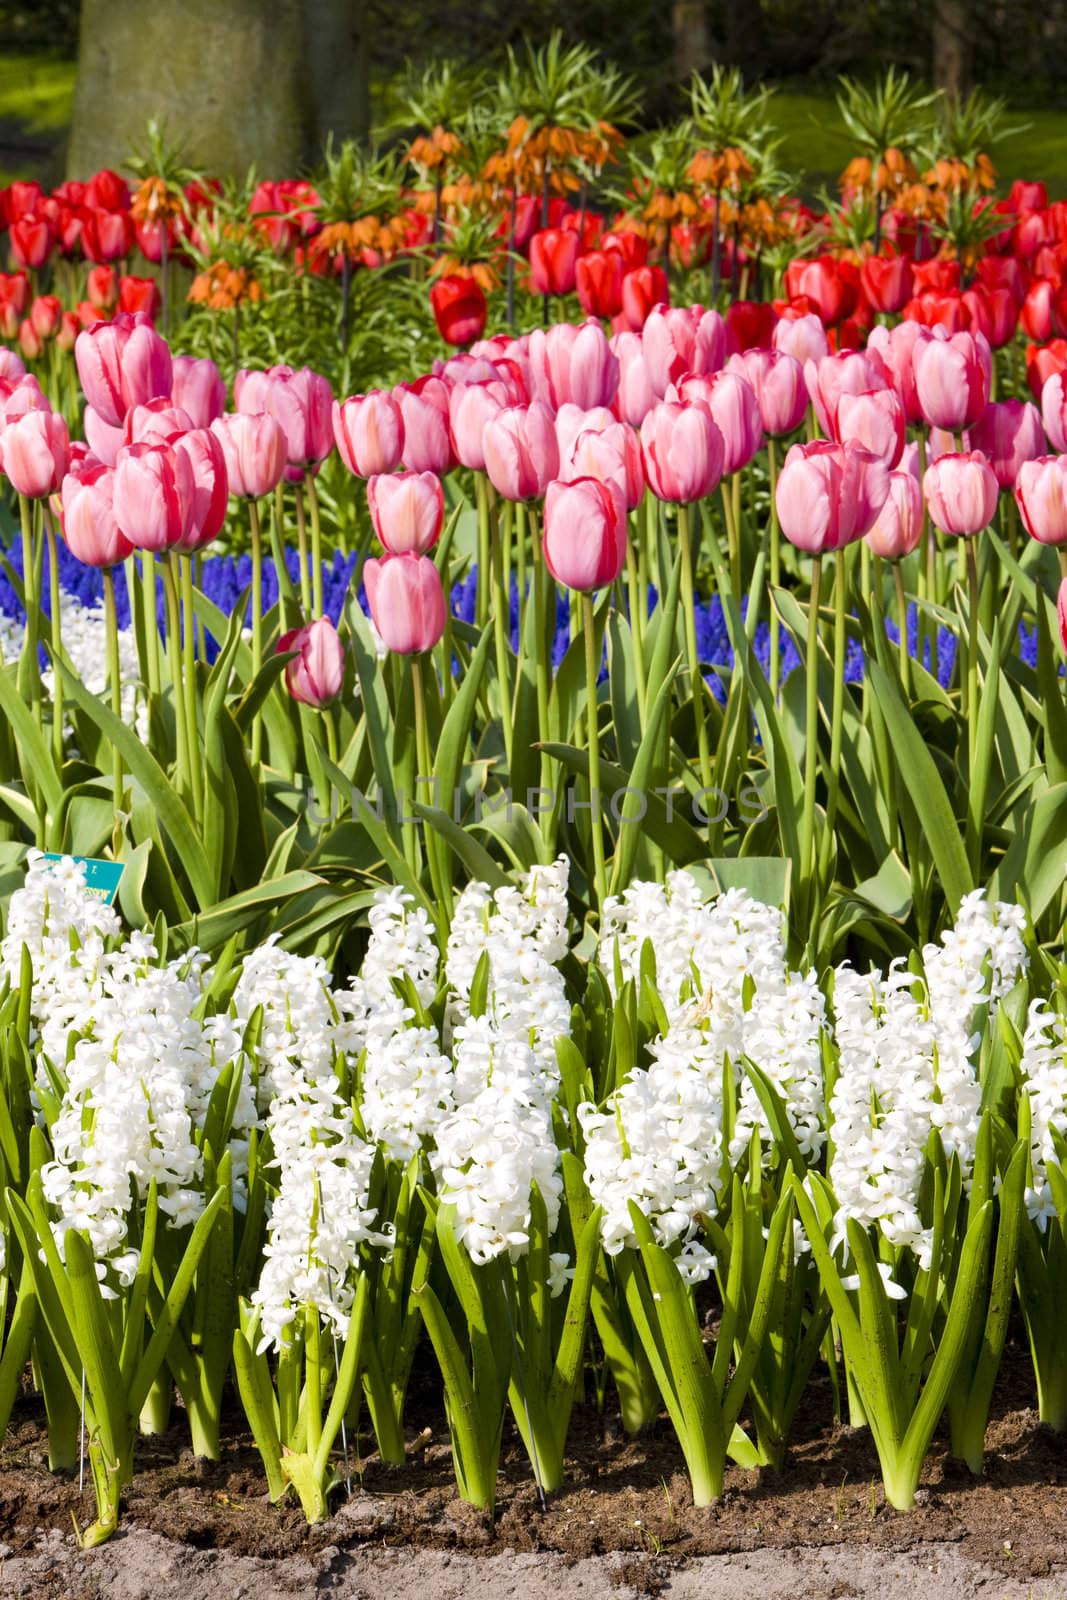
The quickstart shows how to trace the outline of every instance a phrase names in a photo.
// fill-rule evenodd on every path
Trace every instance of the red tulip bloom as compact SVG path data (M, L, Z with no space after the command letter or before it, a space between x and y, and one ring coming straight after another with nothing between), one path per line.
M481 336L486 323L487 307L484 293L474 278L466 274L453 273L436 280L430 289L430 301L439 333L446 343L456 346L468 345Z
M30 215L12 223L9 234L12 256L18 266L29 269L39 269L47 262L56 241L56 235L49 223L38 216Z
M112 212L87 209L84 214L81 232L81 246L86 259L96 263L112 263L129 255L134 245L134 223L127 211Z
M1035 400L1041 401L1045 383L1050 376L1067 370L1067 339L1057 338L1042 347L1032 343L1027 345L1026 354L1027 381Z
M863 289L869 303L878 312L892 314L899 312L911 296L914 279L911 262L904 256L873 256L863 261L860 271Z
M766 349L771 345L779 316L771 303L763 301L737 300L729 306L725 314L726 348L731 355L745 352L755 348Z
M669 290L664 270L657 266L645 265L626 272L622 283L622 308L617 320L619 329L639 332L653 309L669 303Z
M622 305L622 286L624 270L621 254L613 251L598 251L579 258L576 267L576 288L579 301L584 311L591 316L610 319L618 314Z
M118 305L119 311L131 314L141 313L155 321L159 314L162 302L159 288L153 278L128 275L120 278Z
M581 249L581 241L577 233L559 228L540 229L531 239L529 252L531 292L542 295L565 296L574 290L576 282L576 267Z

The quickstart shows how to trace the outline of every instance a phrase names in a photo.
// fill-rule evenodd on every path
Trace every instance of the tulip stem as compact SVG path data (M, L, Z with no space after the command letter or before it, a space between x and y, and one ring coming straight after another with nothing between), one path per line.
M633 646L639 721L642 734L645 730L647 713L647 691L644 650L644 620L642 614L643 592L641 588L633 542L628 537L626 547L626 567L631 627Z
M552 738L549 720L551 645L546 638L545 616L546 594L553 601L556 594L555 588L547 588L542 546L536 522L536 511L530 507L533 565L532 596L534 606L535 670L538 723L538 739L543 742ZM540 753L540 788L547 793L550 789L553 772L552 760L543 748Z
M589 780L596 902L599 919L606 896L606 876L601 804L599 736L597 698L599 667L596 646L596 628L592 595L583 591L581 598L587 697L587 732L589 756Z
M426 711L426 687L421 658L414 654L410 658L414 706L418 777L428 780L434 776L433 760L430 748ZM452 888L443 843L432 826L426 825L426 851L435 898L447 921L452 922ZM452 796L437 796L435 782L431 787L432 802L447 811L452 802Z
M299 560L301 605L305 622L311 619L312 598L309 577L309 562L306 519L302 485L298 483L295 487L295 498Z
M143 550L141 558L141 600L149 668L149 699L154 700L159 696L161 688L160 645L156 603L156 587L154 554Z
M19 689L24 698L28 698L38 728L42 727L40 668L38 652L39 624L39 605L36 582L36 555L33 536L31 503L25 495L19 495L19 502L23 566L23 582L26 623L19 677Z
M821 575L821 557L816 555L813 559L809 603L806 664L805 780L800 847L802 878L805 885L812 875L814 862L813 855L816 782L818 766L817 743L819 705L817 674L819 641L818 634Z
M262 541L258 506L255 498L249 498L249 505L252 569L252 682L258 677L262 665L263 603L262 580ZM260 717L258 711L253 720L251 735L251 755L253 763L260 760L262 734Z
M518 626L519 650L522 651L525 632L526 609L528 601L527 592L527 546L528 530L525 502L519 501L514 504L514 538L516 554L516 578L518 601Z
M117 613L113 570L109 567L103 570L107 660L112 712L120 721L122 717L122 690ZM116 815L122 809L123 791L123 770L121 754L117 746L112 745L113 804Z
M846 600L848 585L844 548L835 552L834 597L834 668L831 725L831 747L827 783L826 829L821 864L828 867L838 804L845 686L846 627Z
M203 812L203 788L197 700L197 687L195 661L194 606L192 570L192 555L179 555L177 559L181 581L182 613L183 683L190 772L194 814L199 818Z
M721 485L722 501L727 534L730 579L732 596L740 604L741 582L739 532L735 519L729 483L724 479Z
M47 511L42 508L42 514L48 555L50 598L50 624L53 673L52 704L52 734L53 754L57 771L61 769L63 758L63 700L62 677L59 666L63 653L61 629L61 606L58 558L55 535Z
M899 646L900 667L902 684L906 698L910 699L911 689L910 658L908 640L908 620L907 601L901 564L899 560L893 563L894 580L900 633Z
M485 475L478 472L475 476L476 487L478 530L478 552L475 621L479 630L484 629L488 621L489 605L490 559L490 536L488 486Z
M974 783L978 728L978 628L979 582L975 542L972 537L965 538L969 596L967 681L967 700L965 712L967 718L968 736L969 780Z
M161 565L167 616L166 625L166 646L171 679L176 748L175 786L182 793L187 789L189 755L187 717L183 690L180 645L180 615L177 589L172 566L168 558Z
M694 586L689 509L688 505L680 504L677 509L679 540L681 555L681 583L685 638L696 727L701 781L705 789L712 788L712 770L703 697L704 686L700 671L696 634Z
M772 591L780 587L780 533L776 503L777 469L776 440L769 436L767 443L770 498L770 582ZM770 690L773 701L777 704L780 681L780 620L772 592L769 611L769 668Z
M499 529L495 529L492 544L492 571L494 594L493 620L500 712L509 777L512 769L513 729L509 663L509 638L510 608L504 556L503 541L499 534Z
M316 619L324 615L324 604L320 507L313 473L309 469L304 476L307 486L310 518L311 538L313 610Z

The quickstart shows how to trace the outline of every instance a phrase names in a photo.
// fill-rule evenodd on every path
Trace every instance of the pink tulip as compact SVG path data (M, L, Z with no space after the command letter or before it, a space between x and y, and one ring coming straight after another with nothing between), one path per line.
M392 397L399 407L402 421L403 445L403 464L410 471L444 474L452 470L456 464L449 432L449 384L434 375L427 375L410 384L399 384L392 390Z
M373 390L364 395L354 396L332 406L333 435L342 459L350 472L357 476L366 477L393 471L400 462L404 444L404 432L400 409L392 395L386 390Z
M66 421L61 415L35 409L7 424L0 435L0 465L18 494L31 498L43 498L58 490L68 469L70 458L70 443Z
M1045 432L1053 449L1061 453L1067 450L1067 386L1062 372L1055 372L1045 380L1041 393L1041 409Z
M183 533L176 547L188 555L202 549L218 535L224 523L227 511L229 490L225 451L218 434L208 428L190 430L169 440L176 459L176 476L182 501Z
M574 441L565 460L561 460L560 477L563 482L572 482L580 478L592 477L602 482L614 482L623 493L628 511L634 509L643 498L646 482L639 435L636 430L624 423L614 422L608 427L583 431Z
M186 412L191 419L191 425L198 428L207 428L226 410L226 386L216 365L210 358L197 358L186 355L179 355L172 358L172 378L171 397L174 404Z
M788 453L777 483L776 503L781 531L796 547L816 557L834 551L863 536L872 528L890 492L890 474L883 461L856 444L839 445L823 440L808 444L795 444Z
M18 353L8 346L1 346L0 351L0 382L14 382L26 375L26 369Z
M560 322L547 330L537 329L529 337L529 359L533 398L541 400L555 412L567 401L586 409L601 405L610 406L616 395L619 383L619 364L598 321L590 320L579 326Z
M922 487L931 519L935 526L945 534L971 536L988 526L995 513L998 497L997 480L986 457L979 450L965 453L943 455L925 471Z
M860 394L842 394L838 401L832 434L838 443L854 442L881 458L890 469L897 467L904 449L906 426L903 407L895 390L884 388Z
M113 501L116 519L121 532L135 549L156 553L179 546L186 532L185 510L192 493L191 464L185 456L179 459L168 445L142 443L123 447L116 462Z
M127 413L122 430L122 443L127 444L142 442L165 442L175 433L187 431L193 427L192 417L180 407L165 398L160 398L131 408Z
M88 401L104 422L113 427L121 426L130 407L172 393L172 360L168 344L155 330L150 318L142 313L130 314L119 312L109 323L100 322L78 336L75 345L75 357L79 379Z
M886 386L885 372L879 359L854 350L846 350L826 357L817 363L809 360L805 366L805 380L822 432L830 438L833 434L833 422L840 398L845 393L858 394L872 391Z
M614 336L612 343L619 366L620 376L615 408L622 420L638 428L657 401L648 366L644 357L641 336L633 332L623 332Z
M1037 408L1031 402L1012 399L990 404L968 433L969 448L983 452L989 461L1001 489L1013 488L1023 463L1040 457L1046 449L1045 435Z
M77 559L87 565L101 568L114 566L131 554L133 547L118 528L113 507L114 471L98 462L87 461L71 468L62 483L61 531L68 547Z
M795 358L783 351L752 348L729 358L726 370L746 380L757 396L763 432L773 437L786 435L799 427L805 416L809 400L802 366Z
M921 541L923 522L923 498L920 484L910 471L894 471L889 473L889 493L875 522L864 536L867 544L876 555L888 560L899 560L916 549Z
M627 544L627 511L622 491L615 482L604 483L594 478L581 478L567 484L557 480L548 485L545 501L543 546L546 565L557 582L571 589L587 592L608 586L618 578L625 564Z
M722 436L724 449L722 475L730 475L747 465L760 449L763 441L761 412L755 391L745 378L734 371L723 371L709 377L685 376L670 392L670 397L686 402L701 401L706 405Z
M501 409L484 424L482 449L487 475L499 494L510 501L525 501L543 496L549 483L558 473L560 456L554 419L548 407L535 400L527 407L512 407Z
M643 461L649 486L657 499L680 503L689 503L703 498L712 492L722 476L725 453L723 437L708 408L701 402L689 404L665 400L656 405L643 420L640 432Z
M1058 593L1057 607L1061 644L1065 653L1067 653L1067 577L1061 581Z
M447 619L447 608L440 574L430 557L409 554L367 559L363 568L363 578L372 620L386 649L399 654L414 654L429 650L441 639Z
M110 466L114 465L118 452L126 442L124 427L112 427L103 420L92 406L86 406L83 417L83 425L87 442L92 453L97 459Z
M817 363L830 353L825 327L820 318L814 312L795 318L781 317L775 326L772 338L773 346L776 350L793 356L803 367L810 361Z
M367 482L368 503L375 532L388 554L425 554L436 544L443 523L444 501L440 479L431 472L374 475Z
M309 625L283 633L276 647L276 653L299 652L286 664L285 673L287 687L294 700L317 709L325 707L340 695L344 676L344 649L332 621L327 617L320 617Z
M453 387L449 402L450 433L454 454L462 465L476 471L484 471L486 466L483 442L486 426L508 403L505 387L494 379L486 382L458 383Z
M332 418L334 403L328 379L306 367L298 371L281 364L261 373L239 374L235 386L235 405L238 412L255 413L264 409L276 419L285 435L289 467L305 469L322 461L331 453L334 441Z
M560 461L567 458L577 437L583 432L602 429L615 425L618 420L612 411L605 407L596 407L588 410L567 402L558 411L555 418L555 428Z
M1024 523L1031 536L1041 544L1058 545L1067 544L1067 455L1041 457L1022 463L1014 492Z
M934 336L931 330L912 320L904 320L891 329L879 324L871 331L867 346L868 353L880 359L890 382L902 402L907 422L914 424L924 420L917 393L915 369L918 357Z
M31 374L9 381L0 380L0 426L10 423L32 411L48 412L52 410L50 399L41 391L37 378Z
M915 364L917 398L927 424L955 432L973 425L981 416L989 401L992 361L989 343L981 333L957 332L948 337L936 337L940 330L935 330L933 339L917 348Z
M210 431L216 435L223 449L230 494L240 498L258 499L273 492L284 475L287 461L285 436L275 419L265 412L252 415L226 414L212 422Z
M695 306L674 308L658 307L650 313L641 330L641 345L656 398L664 398L670 385L677 384L686 373L704 376L719 372L726 360L726 327L719 313Z

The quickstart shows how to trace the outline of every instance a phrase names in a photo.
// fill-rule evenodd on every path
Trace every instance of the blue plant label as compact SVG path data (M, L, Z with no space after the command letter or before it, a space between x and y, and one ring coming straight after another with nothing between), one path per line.
M85 866L86 889L91 896L111 906L114 901L124 869L124 864L97 858L90 858L76 855L69 858ZM66 859L63 855L45 852L44 859L50 862L59 863Z

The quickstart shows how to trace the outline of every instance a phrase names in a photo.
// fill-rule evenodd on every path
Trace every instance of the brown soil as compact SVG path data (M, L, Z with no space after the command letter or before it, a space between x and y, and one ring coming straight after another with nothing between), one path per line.
M430 1431L406 1469L387 1469L370 1455L353 1463L351 1499L343 1496L331 1521L309 1530L294 1504L270 1505L257 1454L236 1413L227 1421L225 1455L220 1463L197 1461L185 1446L183 1428L140 1442L137 1474L126 1491L124 1531L182 1543L188 1553L214 1551L291 1563L314 1577L313 1594L338 1551L387 1550L467 1554L555 1553L571 1564L610 1554L611 1586L582 1593L610 1593L612 1585L643 1593L674 1592L670 1574L695 1558L773 1552L780 1576L787 1552L814 1551L836 1571L834 1556L918 1555L933 1545L1014 1584L1052 1578L1067 1562L1067 1437L1050 1433L1027 1406L1025 1359L1020 1350L1009 1365L1017 1378L1002 1385L987 1439L987 1471L977 1481L935 1441L916 1508L905 1516L886 1507L869 1435L830 1425L829 1385L813 1383L798 1421L789 1463L781 1475L730 1468L722 1504L698 1511L692 1504L679 1451L665 1418L639 1440L626 1440L615 1419L586 1406L576 1411L570 1439L568 1482L542 1512L518 1437L506 1434L494 1527L462 1503L455 1493L447 1434L441 1414L412 1415L412 1424ZM69 1571L57 1590L37 1561L31 1587L6 1587L4 1574L37 1551L69 1549L72 1512L82 1524L93 1519L91 1493L79 1494L76 1479L48 1473L39 1404L27 1395L16 1411L0 1461L0 1593L71 1594ZM861 1594L841 1569L841 1586L787 1593ZM1006 1594L999 1589L952 1585L944 1592ZM1046 1583L1032 1590L1036 1600L1052 1594ZM377 1582L366 1593L385 1593Z

